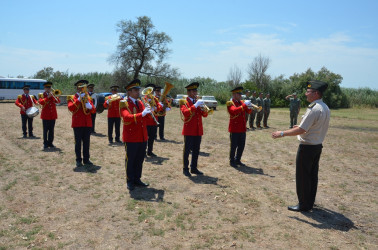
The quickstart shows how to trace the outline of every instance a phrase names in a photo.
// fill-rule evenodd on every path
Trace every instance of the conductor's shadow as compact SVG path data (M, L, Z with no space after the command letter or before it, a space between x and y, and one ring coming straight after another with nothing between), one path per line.
M235 169L246 174L256 174L268 176L273 178L276 176L270 176L272 175L265 174L262 168L256 168L250 167L246 165L241 165L243 166L240 166L236 168Z
M87 166L76 167L72 170L75 172L82 172L93 173L97 173L97 171L101 169L101 166L93 165L94 166L85 167Z
M193 176L189 177L190 180L197 184L210 184L217 185L218 178L204 175L191 175Z
M154 157L147 157L145 161L155 165L162 165L164 161L166 161L170 159L168 158L156 156Z
M313 221L302 219L295 216L289 216L289 217L308 224L314 227L321 229L331 229L346 232L353 228L355 229L354 223L348 218L341 214L331 210L317 206L308 212L303 212L302 214Z
M166 143L179 144L183 144L183 142L182 141L168 140L169 139L162 140L156 139L157 142Z
M164 198L164 195L165 191L163 190L153 188L149 187L140 187L142 188L137 188L132 191L130 191L130 197L136 200L141 200L155 202L162 202Z

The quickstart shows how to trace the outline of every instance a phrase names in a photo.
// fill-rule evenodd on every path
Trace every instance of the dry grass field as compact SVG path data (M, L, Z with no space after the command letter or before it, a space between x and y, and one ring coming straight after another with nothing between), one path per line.
M151 184L148 188L138 188L130 193L126 190L124 165L125 151L123 145L108 146L106 112L97 115L96 131L101 135L91 137L91 160L99 167L96 173L74 172L75 159L71 118L66 106L58 107L58 118L55 129L55 142L57 150L42 151L42 124L39 116L33 120L36 139L22 139L21 121L18 108L13 103L0 103L0 118L1 133L0 170L0 249L212 249L378 249L378 111L374 109L333 110L330 128L325 141L320 164L318 191L315 210L305 213L296 213L287 210L287 206L296 204L295 181L295 157L298 144L294 137L273 140L270 135L272 131L288 128L289 114L287 109L273 109L270 118L271 128L247 133L247 142L242 160L247 166L235 169L228 166L228 153L229 149L228 116L224 106L204 120L204 135L202 139L199 168L206 175L187 178L182 174L182 157L183 139L181 135L182 125L178 109L174 108L166 117L166 142L156 141L154 152L160 157L145 159L142 180Z

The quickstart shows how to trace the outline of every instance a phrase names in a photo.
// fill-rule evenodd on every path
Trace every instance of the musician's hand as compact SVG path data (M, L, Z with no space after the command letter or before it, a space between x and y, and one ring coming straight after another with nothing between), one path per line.
M80 96L83 97L85 96L85 93L81 93Z
M48 97L49 98L51 98L53 96L51 92L49 92Z
M197 109L200 105L201 108L204 104L204 101L201 99L197 100L197 101L194 105Z
M106 102L109 106L109 98Z
M24 113L26 111L25 107L21 107L21 109Z
M250 100L246 100L244 103L248 106L252 106L250 105L252 104Z
M151 111L150 107L146 107L142 112L142 117L146 116L148 113L151 113Z
M87 101L85 105L87 109L91 110L92 109L92 105L88 102Z
M162 106L163 106L163 103L161 102L158 103Z
M164 110L166 111L170 111L172 109L168 107Z

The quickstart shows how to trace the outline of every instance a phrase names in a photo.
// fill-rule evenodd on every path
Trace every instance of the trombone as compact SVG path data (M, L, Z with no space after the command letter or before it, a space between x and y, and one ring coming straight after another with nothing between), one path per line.
M57 96L58 98L62 93L62 91L58 89L51 88L52 92L50 92L56 101L58 102Z

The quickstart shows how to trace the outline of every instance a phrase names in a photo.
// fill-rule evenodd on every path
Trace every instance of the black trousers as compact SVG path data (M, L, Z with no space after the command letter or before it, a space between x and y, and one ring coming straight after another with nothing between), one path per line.
M91 127L74 127L73 129L74 131L75 143L75 147L76 161L81 163L82 159L84 163L88 163L90 156L89 152L90 144L90 139ZM83 157L81 157L81 150L83 144Z
M263 125L265 127L269 126L268 125L267 123L270 112L270 109L269 111L265 110L264 110Z
M125 153L126 151L125 161L126 179L127 183L132 183L137 181L141 179L142 173L143 164L146 151L147 142L126 142L125 145Z
M322 150L322 144L316 145L307 145L299 144L296 160L296 187L297 195L300 207L304 209L311 209L314 204L316 195L318 182L318 178L319 162Z
M115 140L118 141L120 140L120 127L121 119L118 117L114 117L112 118L108 118L108 136L109 142L112 142L113 140L113 127L115 127Z
M43 118L42 122L43 126L43 137L44 145L47 146L51 146L53 142L54 138L54 129L56 120L44 120Z
M29 136L32 135L33 135L33 118L28 117L26 114L21 114L22 125L23 135L26 136L27 134L27 130L26 123L28 126Z
M153 126L147 126L148 140L147 149L147 153L152 153L153 149L153 144L155 139L157 135L157 126L155 125Z
M183 160L183 167L184 169L188 169L189 163L189 155L191 151L192 153L191 165L191 169L197 169L199 152L200 152L200 148L201 140L202 136L184 136L184 141Z
M294 125L297 125L297 121L298 113L296 112L290 112L290 125L291 129Z
M159 128L159 138L162 139L164 138L164 128L165 120L165 116L158 116Z
M246 135L246 133L230 133L230 153L229 158L230 162L239 161L240 161L245 147ZM236 158L235 155L235 151L236 153Z
M261 123L263 116L264 112L263 110L259 112L258 112L256 116L257 116L256 119L256 125L257 127L261 127Z
M95 131L95 125L96 113L92 114L91 113L92 125L91 133L94 133Z

